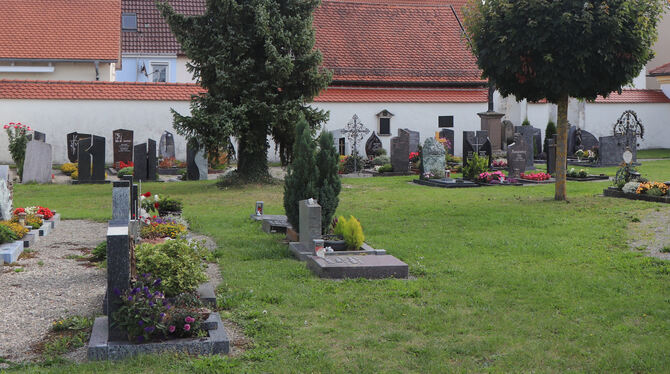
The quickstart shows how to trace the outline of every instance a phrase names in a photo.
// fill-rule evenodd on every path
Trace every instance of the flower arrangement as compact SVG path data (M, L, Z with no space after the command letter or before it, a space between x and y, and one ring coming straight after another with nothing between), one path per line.
M129 168L130 167L134 167L134 163L131 161L128 162L120 161L118 167L119 165L119 169Z
M42 218L39 217L34 214L27 214L24 220L24 223L26 226L30 226L35 229L39 228L42 226L43 222ZM19 223L19 218L16 214L12 217L11 222Z
M27 133L32 130L30 126L24 125L20 123L11 122L7 125L2 126L6 130L9 140L9 144L8 148L12 158L17 167L17 171L20 179L22 179L23 166L24 164L26 148L28 142Z
M507 167L508 164L506 159L496 159L492 162L492 166L495 167L499 168L503 168Z
M20 224L21 223L10 221L0 221L0 225L4 226L8 228L15 234L16 238L16 240L21 239L29 232L29 229L28 229Z
M41 214L46 221L50 219L55 215L49 208L38 206L30 206L32 207L20 208L16 208L12 214L16 216L19 213L25 213L28 215L34 215Z
M62 164L60 169L64 174L69 175L78 170L78 166L76 164L72 163L65 163L63 164Z
M501 183L505 181L506 177L504 173L500 171L496 171L494 172L484 172L479 174L477 179L479 182L496 184Z
M411 152L409 155L409 162L410 162L414 163L419 161L420 157L419 152Z
M143 220L144 223L140 230L140 236L145 239L152 239L169 237L173 239L177 238L186 232L186 226L173 219L171 219L153 216L152 218Z
M539 172L535 173L521 173L521 178L524 179L530 180L539 181L549 180L551 177L551 175L543 172Z
M160 168L170 168L175 167L177 163L176 158L172 157L167 157L160 160L159 165Z
M645 194L653 196L665 196L668 192L668 187L666 184L657 182L649 182L645 183L640 183L637 188L635 192L637 194Z
M588 177L588 171L583 169L581 169L578 171L575 170L575 168L572 168L567 172L567 176L573 178L584 178Z

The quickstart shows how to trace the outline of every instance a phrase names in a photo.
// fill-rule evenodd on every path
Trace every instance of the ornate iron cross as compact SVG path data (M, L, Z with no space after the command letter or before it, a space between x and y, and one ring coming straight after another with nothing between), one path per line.
M346 134L347 138L351 141L352 145L352 156L357 157L358 155L358 143L370 132L359 119L359 118L355 113L352 118L347 124L344 130L340 132ZM357 162L354 162L354 172L358 171L357 170Z

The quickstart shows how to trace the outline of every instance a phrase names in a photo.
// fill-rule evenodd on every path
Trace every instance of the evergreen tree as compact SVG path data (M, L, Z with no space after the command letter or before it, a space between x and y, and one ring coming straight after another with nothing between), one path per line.
M341 190L341 181L338 172L338 162L339 156L334 144L333 134L324 130L319 137L319 150L316 156L316 163L318 171L317 187L318 195L318 201L321 206L322 222L322 233L326 234L339 203L339 194Z
M327 119L327 112L304 105L329 84L331 75L319 67L323 56L314 47L314 31L312 27L312 13L319 4L319 0L207 0L205 14L196 16L178 15L167 2L159 2L158 7L189 60L188 69L206 91L191 100L191 116L182 115L173 110L175 130L187 138L197 138L210 155L217 155L220 149L226 149L231 135L238 139L238 175L245 180L256 180L268 177L267 152L269 147L267 137L271 136L279 147L283 163L290 161L295 122L304 117L313 129Z
M553 138L554 135L556 135L557 131L555 123L553 121L549 120L546 127L545 132L544 148L544 152L548 154L549 151L548 146L548 140Z
M566 200L566 169L568 128L567 123L568 97L594 99L599 95L606 96L632 81L653 56L652 45L656 38L656 26L666 0L624 0L602 1L569 0L553 1L527 0L488 0L484 1L472 1L466 11L466 25L471 47L484 76L494 84L503 96L512 94L519 100L538 101L544 99L558 106L558 115L555 200Z
M289 164L287 174L285 178L284 193L284 208L288 221L296 231L299 231L299 210L298 201L312 198L318 198L317 182L318 172L316 165L315 154L315 143L312 138L310 129L305 119L300 119L296 125L295 141L293 145L293 161Z

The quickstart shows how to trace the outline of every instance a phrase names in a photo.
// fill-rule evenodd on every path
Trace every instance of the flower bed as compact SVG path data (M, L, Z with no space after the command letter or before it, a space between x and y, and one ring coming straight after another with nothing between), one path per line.
M550 176L552 175L542 172L535 173L521 173L519 181L526 183L537 183L541 184L546 183L553 183L556 181Z

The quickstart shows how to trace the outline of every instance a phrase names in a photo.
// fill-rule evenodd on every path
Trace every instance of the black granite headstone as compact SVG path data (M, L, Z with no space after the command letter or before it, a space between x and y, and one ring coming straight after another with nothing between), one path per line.
M187 180L199 180L200 176L200 172L196 163L195 160L198 150L191 147L187 147Z
M87 182L91 181L91 153L89 152L93 143L92 136L87 137L79 138L77 145L78 151L78 182Z
M516 133L514 139L516 141L508 146L507 151L508 172L510 178L520 178L520 174L525 172L527 164L528 150L528 145L526 142L526 138L520 134Z
M126 163L133 161L133 131L121 129L116 129L118 130L113 131L113 158L114 164L118 167L120 162L122 161Z
M556 169L556 149L557 137L555 134L553 137L547 140L547 173L554 176Z
M489 166L491 166L492 158L492 148L490 140L488 138L488 132L484 130L482 131L463 131L463 166L466 166L473 157L476 152L480 158L487 157Z
M134 160L134 179L142 182L147 181L147 143L144 143L133 146Z
M113 319L114 313L118 310L121 305L118 301L120 295L130 287L131 268L130 247L130 233L128 222L121 223L110 220L107 235L107 306L106 310L110 321L109 328L109 340L114 341L127 340L127 333L113 323Z
M448 129L444 129L439 132L439 136L441 139L445 139L449 141L450 146L447 150L448 153L453 156L454 154L454 130Z
M393 168L393 172L398 172L405 173L409 171L410 135L408 132L402 129L398 129L398 136L391 138L391 163Z
M373 132L371 136L370 136L366 142L365 148L366 154L369 158L374 157L378 154L383 147L382 143L378 136L376 135L374 131Z
M75 132L67 134L67 155L70 162L74 163L78 163L79 140L85 138L90 137L90 134L82 134Z
M87 151L91 154L92 160L92 170L91 179L94 181L105 181L105 138L100 136L96 136L92 136L93 141L92 147Z
M46 142L46 134L38 131L33 131L33 138L35 141Z
M148 139L147 154L147 180L152 181L157 181L157 161L156 148L156 144L155 140Z
M159 141L159 157L163 159L170 158L175 158L175 146L173 134L168 131L164 131Z

